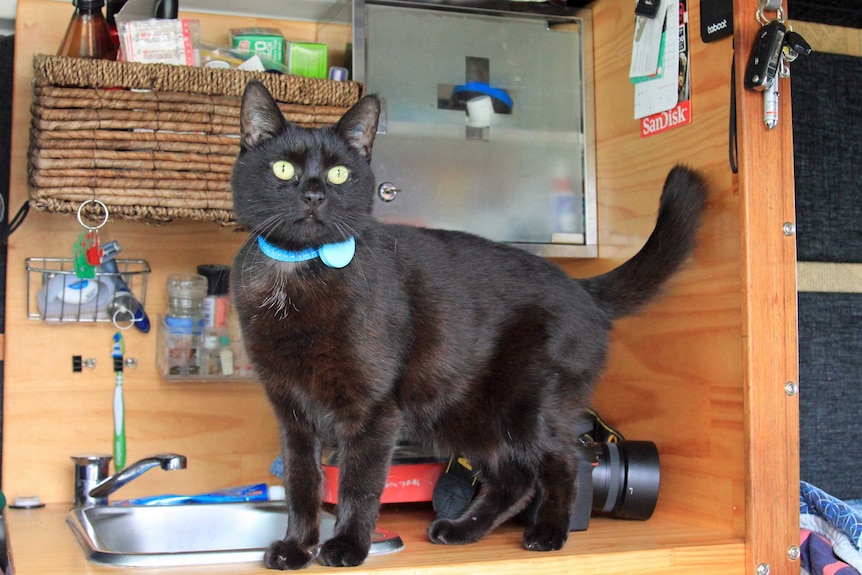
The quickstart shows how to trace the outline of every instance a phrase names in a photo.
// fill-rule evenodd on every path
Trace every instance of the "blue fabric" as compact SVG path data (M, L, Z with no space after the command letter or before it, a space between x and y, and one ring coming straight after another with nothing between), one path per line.
M829 540L815 532L814 532L802 528L801 533L800 557L803 570L811 575L859 575L858 571L851 566L839 560L833 552L832 544Z
M858 551L862 542L862 514L857 507L852 506L845 502L802 480L800 492L800 513L814 515L821 517L837 528L848 537Z

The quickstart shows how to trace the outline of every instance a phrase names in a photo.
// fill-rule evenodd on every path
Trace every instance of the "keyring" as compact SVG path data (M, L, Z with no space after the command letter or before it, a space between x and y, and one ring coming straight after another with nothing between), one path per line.
M137 320L130 316L129 315L128 324L121 324L118 318L119 314L128 314L129 310L124 307L119 307L114 313L112 317L112 322L115 327L120 330L127 330L134 326Z
M89 199L81 203L77 212L77 218L80 225L85 228L91 231L97 230L102 227L107 223L109 216L108 208L103 202L97 199ZM97 226L91 226L85 223L83 219L83 210L89 203L96 203L104 212L104 219Z
M765 11L763 7L759 7L756 14L757 21L763 26L767 25L773 21L777 21L783 24L786 22L785 14L782 6L778 6L776 12L776 16L775 20L771 20L767 19L765 15Z
M120 330L127 330L134 326L139 320L135 318L135 311L126 305L125 302L133 302L137 303L129 292L117 292L107 305L108 313L111 313L111 320L114 326ZM113 308L113 313L110 312Z

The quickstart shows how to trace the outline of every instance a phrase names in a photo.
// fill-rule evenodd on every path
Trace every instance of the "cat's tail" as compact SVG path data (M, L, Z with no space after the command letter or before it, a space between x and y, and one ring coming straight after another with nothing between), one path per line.
M637 254L620 266L604 274L582 280L583 285L611 320L634 313L657 296L666 280L676 273L685 262L694 248L701 217L706 205L707 189L701 176L696 172L683 166L676 166L670 172L665 182L661 197L656 226L646 243Z

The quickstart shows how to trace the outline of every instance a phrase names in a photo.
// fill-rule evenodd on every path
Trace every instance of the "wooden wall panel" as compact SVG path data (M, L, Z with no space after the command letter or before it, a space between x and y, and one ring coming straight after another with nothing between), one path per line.
M628 1L610 0L597 3L594 11L596 78L600 259L566 266L578 276L614 266L639 248L652 226L663 177L673 164L682 161L704 169L712 188L709 211L695 263L673 283L670 296L640 317L620 323L607 375L598 393L597 405L631 437L657 441L662 453L666 479L658 511L740 534L742 461L738 451L720 447L742 443L739 328L738 205L726 164L726 125L730 41L704 47L693 33L694 122L690 125L642 141L632 114L632 88L626 76L631 47L618 39L632 37L634 21ZM109 366L109 326L46 326L23 319L24 284L18 271L25 256L64 254L79 229L71 218L33 212L24 227L13 237L10 252L10 333L7 397L6 461L13 462L5 482L7 492L35 491L50 501L68 499L69 454L85 449L110 449L110 397L113 379ZM266 460L277 452L274 425L254 383L230 391L232 402L219 401L227 392L224 385L163 384L153 371L153 337L129 333L128 354L140 357L140 367L126 376L130 460L157 450L177 450L190 456L189 482L197 489L231 484L238 477L266 477L266 467L251 472L248 461ZM158 228L119 222L109 224L106 234L120 240L128 257L146 257L153 267L147 304L152 313L165 308L162 288L166 274L206 262L228 262L240 239L237 234L203 223L175 223ZM36 1L23 3L20 24L34 33L19 38L17 111L29 106L29 61L32 54L58 42L67 15L46 22ZM15 191L13 206L25 197L23 141L13 151ZM72 375L68 366L72 353L96 357L100 363L95 371ZM201 421L219 425L223 418L240 419L238 427L247 433L222 435L217 446L212 440L218 433ZM191 473L197 462L227 460L219 478ZM156 473L152 479L128 490L151 491L150 481L177 487L178 478ZM27 114L16 114L16 138L26 141ZM231 405L236 414L214 413L211 418L188 416ZM50 425L76 431L33 434L28 430ZM248 458L219 458L219 450L248 453ZM56 398L41 412L32 403L48 395ZM222 24L207 15L205 37ZM31 342L52 342L38 352ZM717 494L714 498L701 498L702 488ZM260 425L259 440L246 443ZM31 369L34 363L46 366L41 372ZM680 353L695 341L695 350Z
M746 538L746 573L754 572L751 561L771 562L775 573L790 573L799 566L780 561L792 539L794 439L794 403L782 395L784 379L792 378L795 349L792 302L786 287L794 265L788 239L778 236L793 189L787 174L789 115L786 97L780 128L768 143L758 114L760 99L736 89L742 103L741 156L745 177L735 177L728 168L728 121L732 40L701 44L697 3L690 0L692 61L693 123L643 140L632 116L632 87L627 78L634 18L631 0L599 0L593 4L600 252L597 260L562 263L572 275L585 276L612 268L638 250L653 226L661 185L669 168L681 161L703 170L712 191L699 246L690 265L670 283L667 296L637 317L623 320L617 327L608 370L597 391L596 407L631 438L655 440L662 454L664 480L657 516ZM50 502L71 499L69 455L83 449L110 449L110 398L109 339L113 330L107 326L49 327L25 320L23 262L26 256L63 255L79 230L73 219L35 212L10 241L4 432L4 490L8 496L37 493ZM142 358L140 369L127 375L131 460L154 450L177 450L191 457L182 482L160 472L127 488L128 495L160 489L193 491L233 484L239 479L266 479L268 462L278 452L274 424L255 384L206 385L165 384L154 373L151 336L129 335L129 352ZM145 257L153 267L147 306L154 313L166 307L162 288L166 275L204 262L227 262L241 239L235 234L207 224L177 223L157 229L129 223L110 223L105 239L119 239L128 257ZM69 15L47 0L23 0L19 6L12 179L13 209L26 198L26 154L31 56L57 46ZM97 357L99 365L94 371L72 376L69 363L72 353ZM744 55L753 32L746 22L734 41ZM738 0L736 9L741 21L754 12L755 0ZM231 17L231 26L246 21ZM781 179L770 179L777 168Z
M80 230L75 218L34 211L9 241L3 452L3 490L10 496L36 494L48 502L72 501L72 454L87 451L110 453L112 442L112 410L113 376L110 357L112 324L50 326L26 319L26 280L23 261L28 257L70 257L73 242ZM160 451L175 451L189 456L188 470L169 473L154 470L116 494L120 497L166 492L197 492L249 482L273 481L267 470L279 451L276 424L257 383L165 383L155 372L155 332L144 335L134 330L125 332L126 356L139 359L139 368L126 370L124 386L129 462ZM199 263L228 263L245 236L210 223L176 222L160 227L113 220L101 230L102 242L117 239L122 247L121 257L147 259L153 270L148 282L147 309L153 318L166 309L164 286L168 273L194 270ZM19 1L16 40L16 57L10 211L18 208L27 198L27 154L33 54L55 52L72 12L71 3L45 0ZM227 28L237 26L279 26L287 38L312 41L318 40L316 24L209 15L201 17L204 40L227 42ZM350 27L333 25L325 27L334 51L340 54L350 39ZM71 368L71 355L96 358L97 368L73 375Z
M709 204L695 255L685 270L671 281L663 298L637 316L617 323L608 367L595 396L596 407L629 438L653 440L658 446L662 462L663 480L657 512L684 521L742 535L744 531L744 457L739 447L744 442L739 237L739 198L728 160L728 121L732 43L730 38L709 45L699 41L699 6L689 1L693 123L645 138L640 137L640 123L633 119L633 85L627 80L635 18L630 1L596 2L594 10L599 253L598 260L562 263L577 278L611 269L638 251L653 227L664 177L674 164L684 163L702 170L710 187Z
M778 126L773 131L763 128L763 96L737 85L739 153L739 171L743 322L743 359L745 388L746 518L746 572L753 573L761 566L767 566L772 573L795 573L799 571L799 561L793 559L792 547L799 545L798 503L799 473L798 395L785 393L786 385L798 383L798 359L796 321L796 250L794 234L785 232L795 223L792 115L789 80L783 80L779 86L781 98ZM755 17L757 1L734 2L735 41L738 51L736 66L737 78L743 79L747 57L760 27Z

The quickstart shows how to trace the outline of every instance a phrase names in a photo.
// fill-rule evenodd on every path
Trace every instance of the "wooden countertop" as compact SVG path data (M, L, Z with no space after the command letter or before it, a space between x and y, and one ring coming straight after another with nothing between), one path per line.
M744 563L744 542L737 536L689 526L658 517L645 522L598 518L592 520L588 532L572 533L566 548L560 552L536 553L523 550L520 545L522 529L518 524L507 524L478 544L452 547L433 545L426 539L425 530L434 513L426 506L406 506L398 508L386 507L382 513L380 526L400 534L406 547L398 553L370 557L362 567L335 570L315 564L303 572L361 575L411 574L416 575L492 574L497 575L557 575L576 572L582 575L602 573L620 573L644 575L664 575L671 572L710 574L717 573L737 574ZM118 574L122 568L92 563L86 559L65 519L68 509L66 504L48 504L45 508L30 510L8 509L3 512L7 524L9 549L15 575L63 575ZM260 564L245 563L195 568L134 568L134 575L165 575L192 573L222 574L271 573Z

